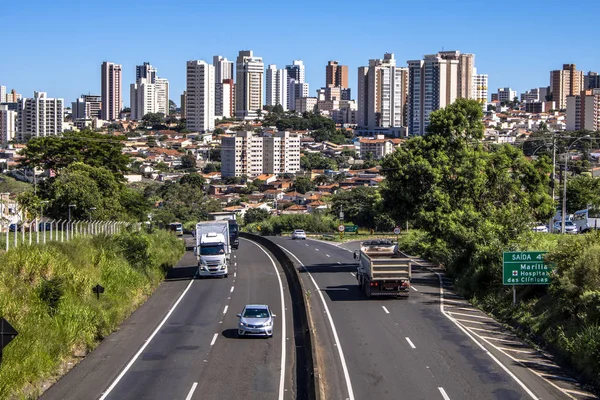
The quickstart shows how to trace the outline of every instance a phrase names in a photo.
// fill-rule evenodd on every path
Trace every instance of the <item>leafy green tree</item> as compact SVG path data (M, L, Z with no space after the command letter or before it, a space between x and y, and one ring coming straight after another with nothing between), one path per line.
M162 124L166 123L165 122L165 115L162 113L148 113L142 117L142 122L143 122L145 126L154 126Z
M179 179L179 183L182 185L190 185L196 188L203 189L203 188L205 184L205 180L202 176L197 173L191 173L185 175Z
M216 128L213 132L214 136L219 136L225 134L225 130L221 128Z
M217 172L219 170L218 165L217 163L207 163L204 168L203 171L205 173Z
M294 189L298 192L303 194L307 192L311 191L315 189L315 185L314 184L309 177L297 177L294 182Z
M313 181L316 186L317 184L317 186L329 184L331 181L331 179L326 175L318 175Z
M383 204L394 220L400 223L407 221L427 231L431 246L436 249L437 259L448 267L449 272L470 279L465 280L466 290L476 290L483 285L500 285L501 250L510 248L534 220L545 220L554 214L555 206L548 193L550 169L546 161L535 163L528 161L520 150L508 145L499 146L488 152L480 145L471 142L483 138L482 111L477 101L459 99L451 105L430 115L431 126L426 136L409 139L405 145L384 159L382 165L386 179L382 186Z
M20 193L17 197L17 201L21 209L25 212L24 216L25 220L30 220L40 216L42 203L41 204L42 199L35 195L33 191L29 190Z
M82 162L89 165L98 167L102 166L107 168L122 180L122 174L128 172L129 156L122 154L123 143L120 137L102 135L89 131L65 132L62 137L53 136L34 138L29 141L26 148L21 151L23 158L21 165L28 168L38 167L48 170L53 170L57 172L75 162Z
M154 169L160 172L167 172L171 169L170 168L167 164L162 161L160 161L155 165Z
M350 221L362 227L371 228L377 228L377 221L381 226L389 227L384 222L391 219L384 210L382 198L377 188L372 187L360 186L348 191L340 191L333 196L331 202L331 211L334 216L339 216L341 210L344 212L344 217L345 221ZM386 218L380 217L385 214Z
M215 162L221 162L221 149L211 149L209 155L209 160Z
M320 153L307 153L301 157L301 166L304 170L323 169L337 169L337 165L335 163L331 158L327 157Z
M571 213L588 207L588 205L594 206L596 208L600 209L600 178L596 178L585 176L578 176L567 181L567 212Z
M247 210L244 216L244 224L250 224L264 221L270 217L270 214L268 210L260 208L252 208L248 210Z
M182 168L187 169L191 169L196 167L196 159L193 155L187 154L181 157L182 167Z

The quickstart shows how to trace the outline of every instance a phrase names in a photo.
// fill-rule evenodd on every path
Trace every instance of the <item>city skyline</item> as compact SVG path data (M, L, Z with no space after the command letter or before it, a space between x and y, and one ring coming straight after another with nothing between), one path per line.
M419 35L387 35L380 30L370 31L353 27L363 22L364 10L360 4L334 2L323 4L310 1L302 10L294 10L296 21L309 20L316 15L323 17L320 23L299 24L297 28L302 31L297 40L291 40L290 20L286 18L292 6L277 6L261 3L251 11L229 15L226 25L220 24L221 7L210 4L183 12L181 3L158 8L146 7L144 17L166 17L169 35L155 35L133 40L133 33L142 28L144 21L133 19L104 35L92 33L102 28L116 2L108 1L101 7L97 5L72 4L60 0L50 9L38 0L33 0L32 7L39 5L37 12L26 11L14 4L3 5L3 26L5 30L17 29L23 33L6 41L3 61L0 67L0 84L19 93L47 92L50 97L63 98L68 105L82 94L100 94L100 83L97 75L98 67L103 61L109 61L123 66L123 104L130 105L128 85L135 82L135 66L147 61L152 63L170 83L171 96L179 106L179 96L185 88L186 61L197 59L210 63L213 55L221 55L233 61L240 50L250 49L263 58L264 64L288 65L294 60L302 60L306 66L306 81L310 86L310 96L316 96L316 89L325 86L325 67L331 59L349 67L349 87L356 93L358 67L386 52L394 53L400 67L407 62L443 50L458 50L476 55L478 71L488 74L490 94L502 87L510 87L520 93L532 88L549 85L549 71L560 69L563 64L575 64L583 72L600 70L600 56L594 51L594 29L583 24L577 31L545 32L543 23L555 13L557 1L546 2L542 5L507 2L499 7L464 2L466 7L437 2L405 6L395 4L386 5L385 9L369 8L369 20L381 26L402 20L403 32L412 32L419 27ZM72 21L83 15L94 15L86 22L88 29L74 35L73 24L53 24L53 35L69 37L68 41L42 42L36 40L46 21L56 18ZM270 29L244 33L242 21L267 16L271 22ZM525 46L517 39L510 39L511 32L538 31L544 42ZM482 17L496 18L504 29L485 32ZM330 10L337 20L344 21L343 36L325 20ZM45 68L41 75L30 59L32 53L44 60ZM448 22L464 18L465 9L469 9L469 22L448 28ZM137 12L135 4L120 5L119 13ZM198 18L205 22L201 25L176 23L189 18ZM577 16L577 11L566 8L560 12L562 17ZM336 34L335 46L322 40L323 36ZM194 32L209 40L193 41ZM595 3L583 1L591 8L598 8ZM77 51L80 47L91 51ZM70 64L77 68L64 68Z

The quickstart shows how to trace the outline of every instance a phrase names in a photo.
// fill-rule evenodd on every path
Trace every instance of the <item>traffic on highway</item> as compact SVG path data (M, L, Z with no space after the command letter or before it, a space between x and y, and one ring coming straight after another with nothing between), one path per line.
M295 265L306 298L312 338L315 393L309 398L332 399L412 398L417 399L594 399L545 354L524 343L504 327L457 295L450 281L437 266L400 252L392 241L380 240L340 244L307 239L302 231L286 237L269 237ZM296 399L300 393L296 361L295 329L291 295L281 261L263 246L245 238L237 238L239 249L232 248L228 221L198 223L193 236L184 236L188 251L154 295L115 332L71 371L43 394L42 399L260 399Z

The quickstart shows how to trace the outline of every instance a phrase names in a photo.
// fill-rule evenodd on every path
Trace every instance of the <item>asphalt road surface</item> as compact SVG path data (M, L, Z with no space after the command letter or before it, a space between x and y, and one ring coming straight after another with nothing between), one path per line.
M355 275L356 265L352 252L336 245L313 240L297 241L282 237L271 239L288 251L294 261L304 266L309 273L303 272L303 283L315 293L311 297L313 321L325 370L320 372L324 375L325 397L340 399L391 399L404 398L429 400L534 399L586 399L595 397L580 389L565 372L506 332L503 327L456 295L449 282L442 273L414 265L410 299L368 299L359 291Z
M182 399L294 399L294 354L291 312L287 310L290 300L284 274L275 259L255 243L242 239L238 250L233 253L229 278L194 279L196 259L189 250L154 295L124 323L120 330L114 333L63 378L43 394L42 399ZM236 314L248 303L268 304L276 315L274 336L268 339L258 338L238 339ZM192 238L186 238L190 247Z

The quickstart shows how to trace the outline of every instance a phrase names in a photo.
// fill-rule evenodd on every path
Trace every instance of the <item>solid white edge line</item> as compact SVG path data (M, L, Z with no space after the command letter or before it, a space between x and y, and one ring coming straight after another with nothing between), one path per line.
M390 314L389 310L384 306L382 306L382 307L386 314Z
M416 349L416 347L410 339L409 337L405 337L406 340L412 349Z
M194 382L186 398L186 400L191 400L191 399L196 388L198 384L198 382Z
M223 314L227 314L226 313L228 309L228 305L227 305L224 307Z
M440 284L440 309L441 313L445 316L451 321L464 333L479 347L499 366L518 384L519 384L531 398L537 400L538 398L530 389L499 360L477 340L473 336L473 335L464 328L463 328L461 324L452 317L445 312L443 308L443 284L441 274L435 271L432 271L438 276Z
M213 346L215 343L218 337L218 333L215 333L212 340L210 344L210 346Z
M311 274L302 262L290 251L283 247L284 246L279 245L280 249L281 248L295 258L296 260L302 267L307 273L316 289L319 294L323 307L327 315L334 339L337 345L337 348L344 375L346 382L348 392L348 396L346 400L355 400L352 386L341 343L340 342L331 314L325 300L321 290Z
M153 332L146 340L135 355L131 359L125 367L117 377L101 396L98 400L105 400L112 391L127 372L156 335L160 330L174 311L183 298L190 288L194 281L194 279L192 279L186 288L157 327Z
M283 285L277 266L275 262L268 252L261 246L254 242L249 241L265 253L271 262L276 274L279 284L281 304L281 308L282 334L281 336L282 340L281 367L279 389L279 395L278 399L283 400L285 391L284 389L285 379L286 350L286 326L285 301L284 294Z
M450 400L450 398L447 394L443 388L444 387L438 387L438 391L439 390L441 394L444 399L445 400Z

